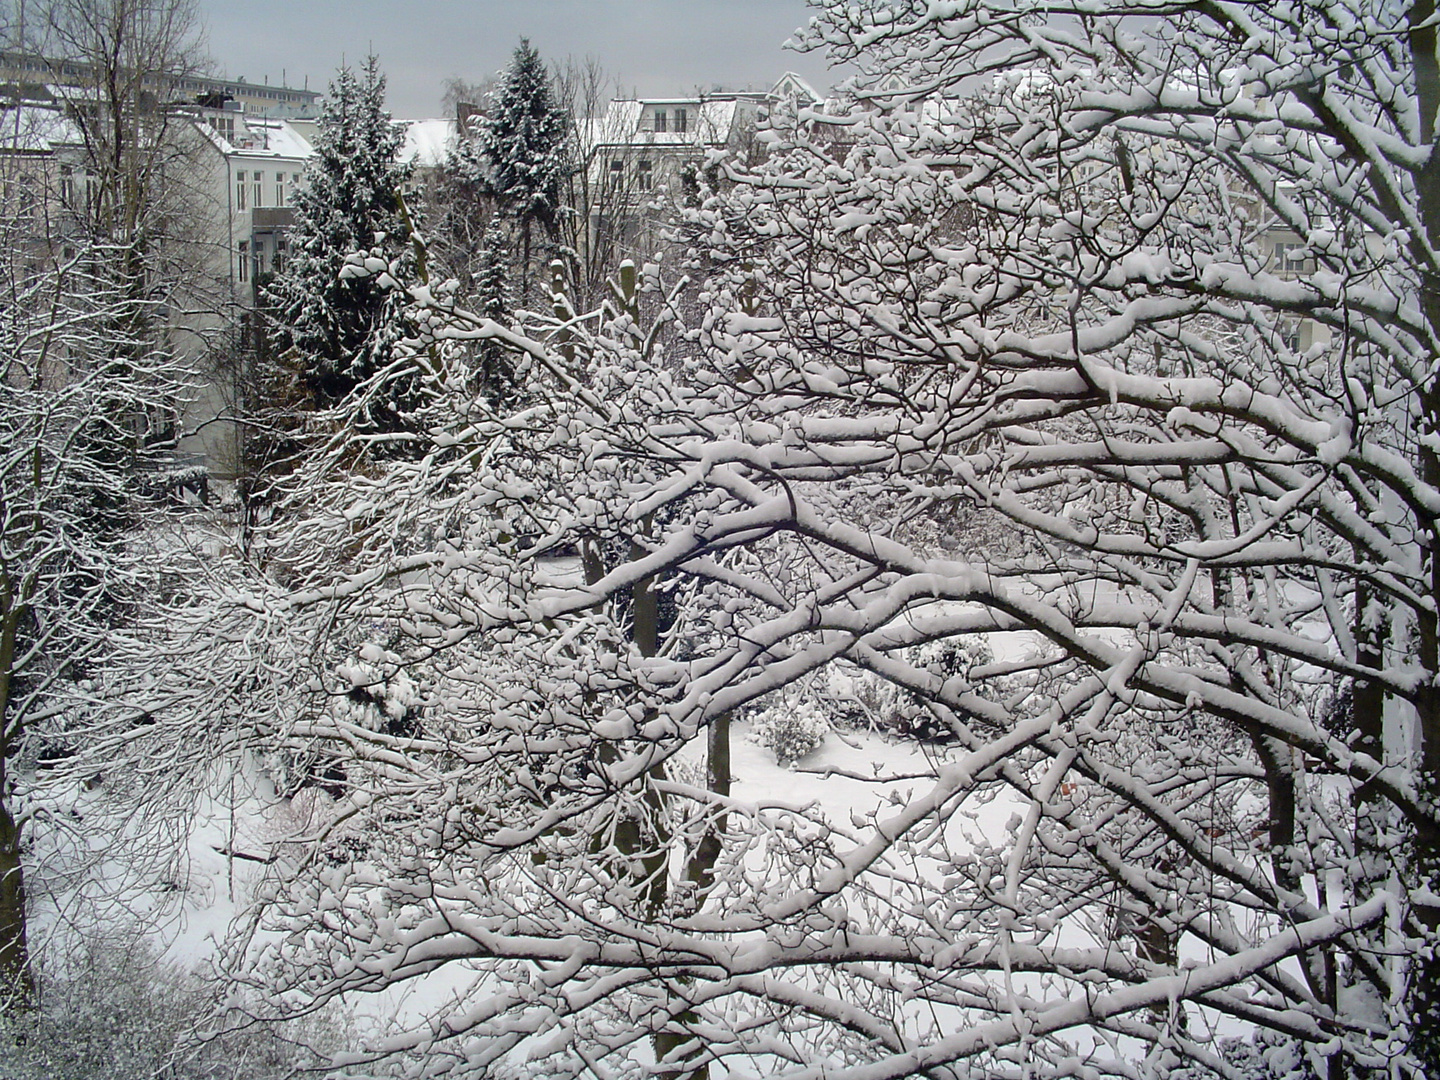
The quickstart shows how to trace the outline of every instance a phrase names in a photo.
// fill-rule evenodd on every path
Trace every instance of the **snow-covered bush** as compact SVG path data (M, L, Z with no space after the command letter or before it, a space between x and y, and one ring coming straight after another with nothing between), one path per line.
M93 938L72 950L62 963L36 963L36 1007L24 1011L0 996L0 1080L211 1080L268 1080L314 1064L347 1040L339 1024L327 1017L307 1020L300 1027L250 1024L235 1016L217 1017L213 1010L213 994L201 978L159 958L142 939L117 936ZM218 1027L223 1033L203 1038L202 1034Z
M947 741L954 736L948 724L925 704L922 695L897 685L869 672L862 672L852 680L851 692L854 704L848 711L860 711L871 719L872 725L898 737L930 742ZM957 677L969 682L969 673L977 666L990 663L994 658L989 646L981 639L960 640L946 638L910 648L903 654L906 661L935 678L937 687ZM994 681L982 691L992 696L1000 690L1000 684Z
M819 746L831 727L819 703L813 700L799 701L781 700L756 715L752 721L751 738L773 752L780 765L790 766Z
M414 683L405 670L397 665L399 658L378 644L368 643L358 649L351 663L338 665L337 674L350 687L349 692L335 703L337 714L343 719L377 731L383 730L398 736L414 734L416 714L420 704Z

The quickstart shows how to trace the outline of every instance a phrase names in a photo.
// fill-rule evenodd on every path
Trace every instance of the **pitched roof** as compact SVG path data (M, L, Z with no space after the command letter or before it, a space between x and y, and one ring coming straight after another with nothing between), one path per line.
M405 125L404 140L398 156L401 162L423 168L439 167L445 161L450 145L457 135L457 121L452 118L433 118L407 121L401 121Z
M0 152L24 154L47 154L64 145L78 145L82 139L81 133L72 120L59 109L38 105L22 105L17 108L7 107L0 110Z

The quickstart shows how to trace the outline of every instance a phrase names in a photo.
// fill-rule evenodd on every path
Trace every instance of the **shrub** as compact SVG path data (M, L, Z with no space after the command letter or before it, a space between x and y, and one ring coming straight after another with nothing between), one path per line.
M955 734L948 724L933 712L919 696L872 676L857 693L885 730L896 737L924 742L950 742ZM934 641L911 649L907 657L913 664L926 670L942 681L959 676L965 678L974 667L992 662L993 654L983 639ZM993 687L984 693L994 693Z
M793 702L782 700L757 714L752 721L752 739L772 751L781 766L790 766L817 747L831 728L819 704L813 701Z
M344 1035L322 1021L311 1020L304 1031L283 1030L273 1025L232 1025L225 1034L203 1042L195 1034L215 1019L211 993L198 977L160 959L143 939L114 935L77 943L62 963L36 965L36 992L31 1008L19 1008L13 999L0 1000L0 1080L220 1080L272 1080L318 1062L310 1042L322 1053L339 1045Z

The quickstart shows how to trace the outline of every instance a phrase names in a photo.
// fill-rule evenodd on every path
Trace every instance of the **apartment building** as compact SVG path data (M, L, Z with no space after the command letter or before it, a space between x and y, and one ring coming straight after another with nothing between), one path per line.
M768 91L716 91L672 98L614 99L603 116L585 121L580 136L593 186L600 187L607 183L627 191L632 201L643 201L651 193L674 183L687 167L703 160L708 152L720 150L744 150L753 146L760 112L782 101L805 107L820 104L822 97L799 76L788 72Z

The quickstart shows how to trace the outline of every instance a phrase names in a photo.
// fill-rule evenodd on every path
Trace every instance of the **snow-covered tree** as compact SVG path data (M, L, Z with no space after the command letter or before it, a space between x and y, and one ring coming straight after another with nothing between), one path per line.
M523 300L531 282L532 233L537 225L547 237L554 237L561 205L561 187L571 168L570 123L565 111L553 100L549 72L528 40L522 38L490 101L475 142L474 164L484 169L484 183L499 205L516 219L521 235L521 296Z
M355 656L321 673L331 697L401 703L409 727L390 730L380 708L315 711L285 733L341 755L347 792L298 873L278 881L245 939L248 976L284 1008L463 971L466 988L421 1025L349 1060L413 1053L416 1073L704 1076L712 1064L763 1077L1088 1077L1433 1075L1438 652L1435 255L1440 244L1431 162L1440 94L1431 11L1400 6L1046 3L1023 14L992 0L821 6L805 40L862 71L840 113L789 132L770 159L697 208L691 233L705 244L707 314L679 346L629 302L510 329L417 288L415 354L462 342L507 341L545 390L510 417L451 404L424 459L331 485L304 552L344 549L349 564L294 561L295 595L252 606L352 628ZM737 796L724 735L736 713L843 661L888 682L954 737L915 771L845 770L847 814L776 791ZM681 597L673 625L655 618L661 590Z
M551 158L543 220L551 254L563 261L575 302L583 307L597 303L608 291L608 280L623 259L647 258L665 247L678 215L665 213L660 193L641 191L636 169L611 169L608 161L598 161L622 134L608 130L607 110L619 90L618 80L594 59L568 57L551 69L545 107L551 128L565 140ZM437 183L428 191L427 239L443 264L459 278L468 296L480 240L497 209L517 227L525 223L508 212L517 209L493 186L494 173L486 150L483 117L472 117L451 146ZM541 276L533 271L540 258L525 259L523 231L510 261L516 286L538 282ZM502 87L487 94L493 111ZM544 297L521 296L529 305ZM532 153L527 144L519 152Z
M473 292L477 313L501 325L510 326L513 320L514 301L511 292L509 261L509 246L497 221L492 220L483 237L476 258L476 268ZM490 339L477 346L476 375L481 393L497 407L515 395L515 356L503 342Z
M213 276L206 271L196 223L208 208L196 189L189 123L166 108L173 85L203 63L193 4L176 0L139 5L103 0L56 0L33 6L20 43L71 65L55 92L78 139L54 157L36 154L26 128L36 112L21 108L8 115L0 173L0 735L0 994L30 984L25 858L37 808L31 797L38 726L58 723L75 687L104 661L111 633L134 601L135 568L124 543L147 503L181 479L172 469L179 410L192 380L172 334L176 310L214 310Z
M1436 859L1435 591L1431 365L1437 331L1426 285L1440 223L1428 209L1436 46L1415 9L1177 7L1162 28L1126 23L1143 8L1097 3L1032 21L986 4L829 6L809 38L863 68L850 113L791 145L730 202L744 216L706 212L721 273L709 342L739 385L734 407L768 434L735 457L765 463L750 501L757 513L784 488L787 526L807 537L823 587L795 597L811 622L795 643L828 626L857 661L917 691L977 757L951 781L941 769L929 806L957 805L985 788L971 770L1005 747L999 777L1021 801L1014 835L975 868L977 893L941 941L962 925L988 948L1007 989L926 1046L863 1075L909 1075L919 1064L990 1058L1007 1041L1031 1068L1077 1051L1105 1072L1102 1028L1144 1041L1156 1072L1187 1061L1224 1073L1205 1043L1226 1013L1300 1041L1304 1068L1339 1076L1383 1062L1433 1075L1435 910L1425 889ZM1051 645L1023 665L1037 681L1030 702L988 709L956 679L937 684L893 650L900 643L953 639L1013 627L1040 633ZM978 551L963 533L922 544L912 526L959 509L1018 525L1009 543ZM1077 977L1068 945L1098 946L1130 967L1110 986ZM851 485L868 489L893 520L837 514ZM1042 978L1014 980L1021 941Z
M75 179L48 192L51 209L62 212L66 221L52 220L49 226L94 240L109 252L110 275L124 279L136 300L167 302L186 311L217 310L217 276L210 264L213 238L204 232L215 210L213 198L203 182L203 150L191 134L191 118L172 106L187 99L179 86L209 63L202 45L199 13L192 0L167 0L138 4L123 0L46 0L31 7L28 27L23 14L17 28L33 36L22 44L73 66L51 89L77 132L79 147L60 151Z
M359 72L343 67L331 85L323 106L304 182L295 193L288 259L268 289L276 310L277 334L291 350L286 358L312 408L336 405L389 360L394 341L404 333L386 293L367 278L341 278L348 254L376 249L389 259L408 252L411 234L398 197L409 170L396 159L403 138L384 105L385 80L376 57L370 56Z
M35 728L43 721L54 724L61 704L106 656L111 632L134 602L137 565L127 552L126 532L136 524L136 508L163 486L167 427L186 388L185 369L145 334L126 332L149 326L155 314L109 273L110 259L127 253L88 246L64 258L58 239L53 248L39 246L19 215L7 220L0 287L6 313L0 320L0 994L29 981L24 876L31 810L29 769L34 766Z

